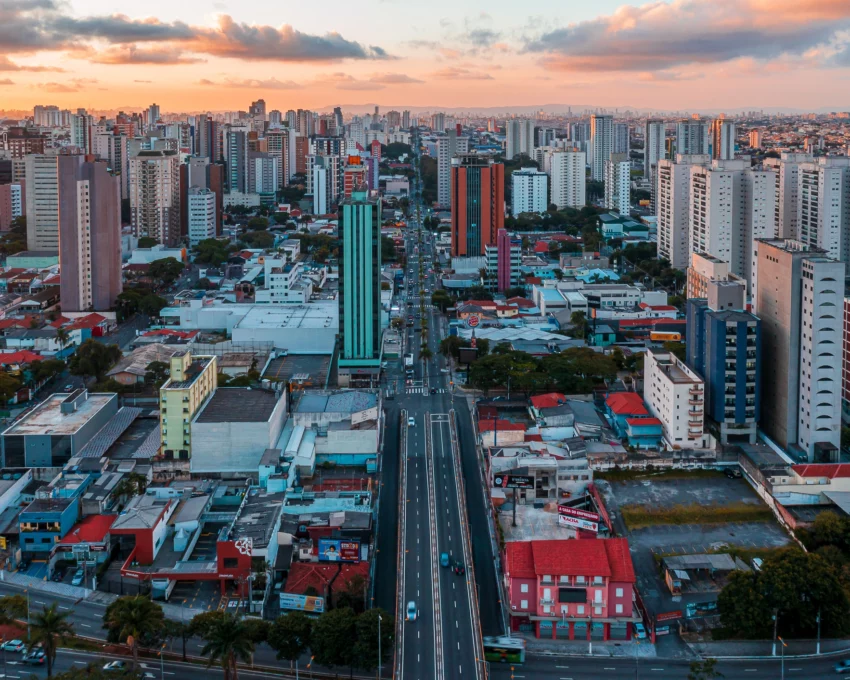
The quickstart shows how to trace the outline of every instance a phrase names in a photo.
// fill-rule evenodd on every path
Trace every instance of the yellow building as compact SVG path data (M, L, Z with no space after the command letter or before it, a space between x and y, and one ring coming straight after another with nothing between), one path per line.
M160 388L160 399L162 451L166 458L188 460L191 456L191 422L197 412L217 387L217 361L215 356L194 356L187 350L173 356L170 361L170 379Z

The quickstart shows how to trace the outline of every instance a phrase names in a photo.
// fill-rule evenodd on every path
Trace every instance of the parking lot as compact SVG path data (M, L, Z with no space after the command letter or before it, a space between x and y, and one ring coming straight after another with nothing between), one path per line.
M710 476L701 475L692 479L685 478L667 479L661 477L622 482L613 482L608 485L614 494L618 506L637 504L655 507L672 507L678 505L696 504L709 506L736 503L744 503L758 505L763 504L750 485L742 478L730 479L720 473Z

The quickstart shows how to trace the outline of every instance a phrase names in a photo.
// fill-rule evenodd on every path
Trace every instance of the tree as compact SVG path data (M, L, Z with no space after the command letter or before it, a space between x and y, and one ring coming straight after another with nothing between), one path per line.
M268 637L268 645L276 651L278 659L288 660L291 664L310 648L313 625L312 621L305 613L298 611L293 611L285 615L278 617L273 624Z
M4 371L0 371L0 401L2 401L4 407L7 405L9 400L13 398L21 387L21 381L12 375Z
M171 639L179 639L182 643L182 661L187 662L186 645L187 641L192 637L193 633L190 623L186 623L182 621L166 620L165 625L164 632L166 636Z
M264 217L253 217L248 221L247 225L248 229L253 230L264 230L268 228L269 224L269 220Z
M420 349L419 358L424 363L428 361L429 359L433 357L433 352L426 346L424 346Z
M391 657L395 626L394 617L382 609L378 608L365 611L356 617L355 627L356 639L354 646L355 666L366 671L371 671L377 667L380 648L381 664L385 662ZM379 630L380 632L380 646L379 643Z
M685 343L677 341L667 341L663 343L663 349L677 357L681 361L685 361L686 355L686 347Z
M88 339L79 346L69 362L70 371L73 375L77 375L86 378L94 376L97 382L102 381L105 374L122 356L121 351L117 345L108 345L100 343L93 339Z
M38 383L51 378L65 370L66 366L64 361L57 359L46 359L39 361L34 361L30 364L29 373L33 382Z
M147 597L142 595L120 597L106 608L103 626L107 631L107 640L112 643L127 644L131 651L133 658L134 668L139 668L139 645L149 647L158 643L165 630L165 621L162 608Z
M248 231L240 237L249 247L257 249L264 249L271 248L274 244L276 239L275 235L267 231Z
M840 442L842 448L846 448L850 447L850 427L841 427L841 438Z
M221 665L224 675L224 680L238 680L238 661L247 662L251 659L255 644L250 639L249 632L244 622L230 614L226 614L209 626L203 636L205 643L200 656L208 657L210 666L217 662Z
M152 262L148 269L148 276L160 287L168 288L178 279L185 267L183 263L171 257L167 257Z
M138 311L150 317L158 317L162 309L168 305L167 301L163 298L154 294L147 294L139 300Z
M203 638L212 627L227 614L223 611L217 610L201 613L194 616L189 623L190 630L192 636L198 636Z
M58 646L65 643L74 633L73 625L67 620L70 612L58 612L58 603L55 602L48 607L45 606L41 612L35 613L31 620L31 643L40 643L45 654L48 678L52 677L52 669L56 656Z
M138 248L151 248L159 243L155 238L147 236L139 237L138 244Z
M199 242L195 247L195 262L217 266L226 260L228 256L227 243L214 238L210 238Z
M160 387L168 378L170 367L167 363L159 361L153 361L147 365L144 380L146 384Z
M60 347L60 350L64 350L70 341L70 336L68 331L62 328L58 328L56 331L56 339Z
M691 662L687 680L717 680L726 677L716 669L717 660L712 658L708 658L703 660L696 660Z
M330 251L326 246L322 246L313 251L313 259L318 263L322 264L326 262L330 255Z
M323 614L313 626L311 649L318 664L326 666L352 666L355 660L353 644L356 638L356 616L353 610L347 607L332 609Z
M444 289L436 289L431 296L431 303L439 309L443 314L453 304L452 299Z
M0 625L8 625L14 623L15 620L25 618L27 614L27 598L23 595L12 595L0 597Z
M587 323L586 315L584 311L576 311L571 314L570 319L571 331L574 337L577 338L582 339L586 337Z
M148 482L147 477L137 472L133 472L122 478L114 488L113 492L116 498L131 498L144 494L146 490Z

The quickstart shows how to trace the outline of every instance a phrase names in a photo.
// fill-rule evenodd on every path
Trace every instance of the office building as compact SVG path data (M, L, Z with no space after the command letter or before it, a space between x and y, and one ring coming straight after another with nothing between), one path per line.
M372 183L373 178L369 174L369 166L362 162L361 156L349 156L347 160L347 164L343 171L342 197L349 200L359 187L367 186L367 192ZM377 172L377 163L373 164L373 166Z
M773 173L775 190L775 231L778 238L787 239L799 239L799 214L800 170L801 164L814 162L814 158L811 154L782 152L780 159L764 158L763 167Z
M512 192L511 213L514 218L523 213L543 213L547 210L548 184L549 177L546 173L532 168L524 168L514 172L511 177Z
M216 236L216 197L214 192L209 189L198 186L193 186L188 189L187 199L188 235L189 245L193 247L202 241Z
M534 146L534 120L530 119L508 119L506 122L506 150L505 155L506 159L511 160L520 155L530 156Z
M707 445L708 439L704 432L705 399L704 382L701 377L673 354L655 349L647 349L644 355L644 399L650 412L661 421L665 446L670 449L702 448Z
M845 264L828 258L824 251L793 240L763 239L755 243L755 288L753 294L754 312L761 320L763 372L761 390L762 397L761 428L776 444L813 462L836 461L840 443L841 405L841 363Z
M571 123L569 126L569 138L572 143L572 146L586 153L589 153L589 146L591 135L591 127L589 122L583 122Z
M658 257L667 259L675 269L684 269L688 266L689 258L690 181L691 167L708 163L710 159L706 154L699 156L677 156L674 160L662 159L658 160L658 196L657 205Z
M630 162L627 154L612 154L605 163L604 188L605 207L627 217L630 213Z
M131 218L134 235L139 238L147 236L166 246L172 246L178 243L181 235L180 218L180 166L178 152L169 150L165 151L142 151L130 159L130 196Z
M749 132L748 139L750 148L754 150L760 150L762 146L761 135L761 131L757 129L754 129Z
M381 325L381 200L368 198L364 185L353 190L352 197L341 202L340 229L342 251L339 261L339 322L340 342L338 366L340 386L371 386L380 378L381 350L382 346Z
M510 232L504 229L499 229L497 236L497 245L485 245L485 250L488 276L487 281L492 289L494 283L498 292L503 293L510 288L521 285L522 279L521 269L522 265L522 247L521 240L512 238Z
M799 231L798 240L813 247L823 249L831 258L850 263L850 157L818 157L812 162L802 163L799 167L799 189L797 209L797 220Z
M613 115L591 115L590 127L589 158L591 169L591 179L595 181L604 181L605 163L613 153L614 135Z
M190 350L184 350L171 357L169 378L160 389L160 408L162 452L166 460L190 460L192 449L191 422L208 398L217 389L217 358L213 356L194 356Z
M712 158L718 160L731 160L735 158L736 138L736 126L733 121L720 118L712 121L709 130Z
M706 414L710 422L710 427L722 444L756 443L761 397L761 339L759 318L744 310L746 289L744 283L739 281L711 280L707 285L707 298L688 299L687 306L686 344L688 365L705 380Z
M586 203L586 153L575 148L566 150L556 150L551 153L550 160L551 192L551 201L560 209L567 207L574 208L583 208Z
M161 117L159 105L155 104L150 105L146 111L147 116L147 124L148 130L152 130L156 128L156 124L159 122Z
M485 245L495 245L497 231L504 227L504 164L496 163L492 158L471 154L467 154L452 158L451 177L451 202L452 210L451 253L452 257L479 257L485 255Z
M273 203L280 184L278 173L278 162L272 155L266 152L254 151L248 151L248 185L249 193L259 194L263 203Z
M121 248L121 203L119 178L109 172L107 162L86 162L83 156L60 156L56 158L59 186L59 206L58 223L59 231L60 295L63 312L106 311L114 308L116 298L122 291Z
M709 130L709 124L708 120L696 118L679 121L676 128L676 155L710 155Z

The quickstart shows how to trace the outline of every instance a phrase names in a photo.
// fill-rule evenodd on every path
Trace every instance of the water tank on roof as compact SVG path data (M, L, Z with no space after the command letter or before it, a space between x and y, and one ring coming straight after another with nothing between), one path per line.
M4 481L5 480L10 480L12 477L10 473L4 473L2 477Z

